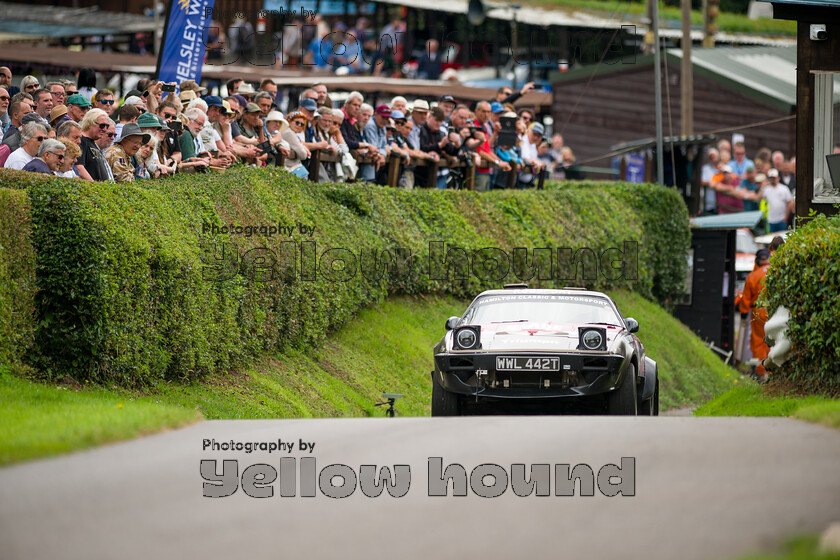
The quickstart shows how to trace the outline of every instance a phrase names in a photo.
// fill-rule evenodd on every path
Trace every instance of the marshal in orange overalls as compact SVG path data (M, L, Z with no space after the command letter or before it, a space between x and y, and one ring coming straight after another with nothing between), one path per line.
M747 276L743 293L739 306L740 313L749 313L752 308L750 346L753 357L762 360L767 357L770 350L764 340L764 326L768 319L767 309L755 307L756 301L764 288L764 280L769 263L755 269ZM756 375L764 375L766 371L763 365L759 364L756 369Z

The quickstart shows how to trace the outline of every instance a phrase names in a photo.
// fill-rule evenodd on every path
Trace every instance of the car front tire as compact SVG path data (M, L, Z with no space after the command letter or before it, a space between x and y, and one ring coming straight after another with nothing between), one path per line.
M634 364L630 364L627 369L620 387L611 392L608 397L608 414L613 415L637 415L636 373Z
M447 391L441 387L433 376L432 382L433 384L431 408L431 414L433 417L440 416L458 416L461 414L460 405L460 396L454 393Z

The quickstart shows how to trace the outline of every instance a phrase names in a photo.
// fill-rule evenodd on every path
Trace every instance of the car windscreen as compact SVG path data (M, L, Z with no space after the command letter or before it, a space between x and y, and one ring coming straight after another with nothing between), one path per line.
M466 312L459 324L465 325L523 321L553 323L605 323L621 326L622 322L607 299L601 297L569 295L524 295L490 295L477 299Z

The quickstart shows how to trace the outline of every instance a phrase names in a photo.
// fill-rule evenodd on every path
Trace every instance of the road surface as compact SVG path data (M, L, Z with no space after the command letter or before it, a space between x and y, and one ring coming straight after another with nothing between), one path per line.
M800 532L815 532L840 519L840 431L780 418L472 417L468 418L340 419L258 421L208 421L180 430L54 459L0 468L0 556L3 560L198 558L521 558L525 552L567 559L723 559L761 550ZM390 466L396 473L396 494L408 479L394 465L409 465L411 479L400 498L385 491L373 498L369 479L364 489L349 482L363 471L361 465ZM591 466L594 495L586 497L586 484L574 487L574 496L557 496L556 464ZM204 497L201 460L215 461L220 474L225 460L235 460L238 477L233 485L210 487L210 491L235 493L227 497ZM453 496L453 484L446 487L447 496L429 496L440 484L429 483L430 461L435 475L437 465L463 467L468 496ZM218 442L295 443L291 451L230 451L203 449L205 439ZM512 464L524 464L540 477L549 471L550 496L527 495ZM256 472L281 472L268 491ZM597 479L604 466L619 477ZM316 444L312 450L299 450L300 442ZM272 491L273 497L259 498L249 496Z

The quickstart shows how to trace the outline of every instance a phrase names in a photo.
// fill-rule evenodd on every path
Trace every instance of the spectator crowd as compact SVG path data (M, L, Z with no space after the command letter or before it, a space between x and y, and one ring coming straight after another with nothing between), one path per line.
M74 81L53 81L42 84L33 76L22 77L19 90L11 87L12 73L4 67L0 69L1 166L83 180L124 182L187 173L222 171L233 165L275 166L297 176L321 182L367 182L405 187L472 188L481 191L497 188L534 186L541 175L556 178L582 178L573 166L574 156L559 134L548 140L532 109L514 110L513 102L534 87L529 83L518 92L502 86L493 99L479 102L472 108L446 94L434 102L397 96L390 103L371 106L360 92L351 92L341 107L334 107L326 84L316 83L302 93L295 107L284 115L277 107L278 86L268 78L256 87L240 79L229 80L225 96L207 95L207 89L190 80L175 85L145 79L121 101L112 89L78 88Z
M795 173L795 158L786 159L783 152L762 148L756 152L754 159L749 159L744 142L731 143L727 140L721 140L707 151L707 162L702 166L702 183L705 190L704 214L722 214L745 211L764 210L769 231L773 232L785 230L791 223L794 215Z

